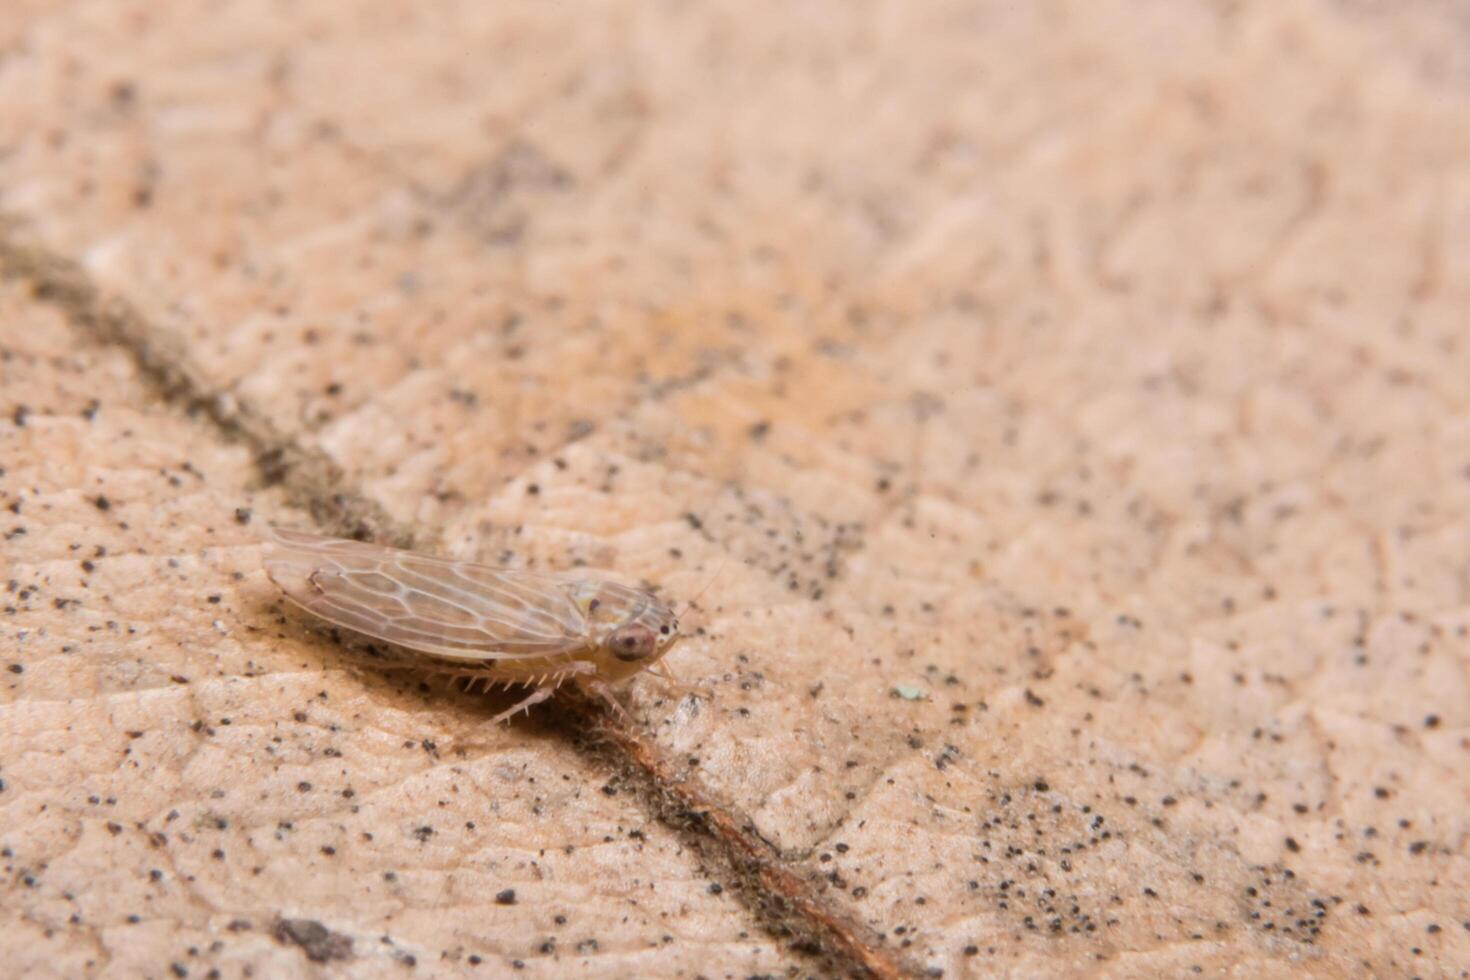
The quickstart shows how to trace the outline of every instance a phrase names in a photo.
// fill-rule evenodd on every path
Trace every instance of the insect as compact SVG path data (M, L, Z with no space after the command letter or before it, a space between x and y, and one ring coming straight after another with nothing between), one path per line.
M272 527L264 566L269 577L294 604L332 623L428 656L425 668L484 685L522 685L532 689L527 697L492 720L500 723L550 697L564 683L571 682L609 701L620 712L613 686L652 666L667 680L673 680L660 661L680 637L674 610L650 592L623 584L601 573L583 570L560 573L524 571L443 559L383 546Z

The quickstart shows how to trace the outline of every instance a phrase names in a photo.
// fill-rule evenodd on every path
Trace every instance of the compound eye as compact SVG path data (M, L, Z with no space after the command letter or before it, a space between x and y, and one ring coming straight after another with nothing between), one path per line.
M617 659L627 662L636 661L648 656L653 652L655 644L653 632L646 627L634 625L619 630L612 635L608 645L611 652Z

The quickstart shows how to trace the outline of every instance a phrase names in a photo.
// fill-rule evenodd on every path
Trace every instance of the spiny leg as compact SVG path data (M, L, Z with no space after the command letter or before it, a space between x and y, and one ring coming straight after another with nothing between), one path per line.
M575 661L562 668L536 678L527 678L533 689L527 697L492 719L491 724L507 721L519 713L550 698L558 687L569 678L596 672L594 664L583 661Z
M603 700L622 721L630 721L630 716L617 697L614 688L604 681L594 678L583 685Z
M491 719L491 724L497 724L509 720L521 711L528 711L530 707L549 699L554 693L555 687L539 687L532 690L530 695L510 708Z

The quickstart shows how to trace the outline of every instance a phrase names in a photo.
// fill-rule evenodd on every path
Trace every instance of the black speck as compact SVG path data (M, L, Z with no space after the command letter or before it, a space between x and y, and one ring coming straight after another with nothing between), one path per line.
M500 905L515 905L517 900L515 889L505 889L495 894L495 902Z
M93 501L95 506L101 511L109 511L112 505L110 500L105 495L98 495Z

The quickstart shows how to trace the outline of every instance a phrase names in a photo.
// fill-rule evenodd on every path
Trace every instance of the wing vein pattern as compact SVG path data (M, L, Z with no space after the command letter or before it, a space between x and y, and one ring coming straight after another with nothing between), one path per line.
M588 645L586 618L568 588L572 581L564 575L503 569L430 557L360 542L336 539L293 530L273 529L265 569L291 601L317 616L361 633L419 651L449 658L475 660L540 658L573 652Z

